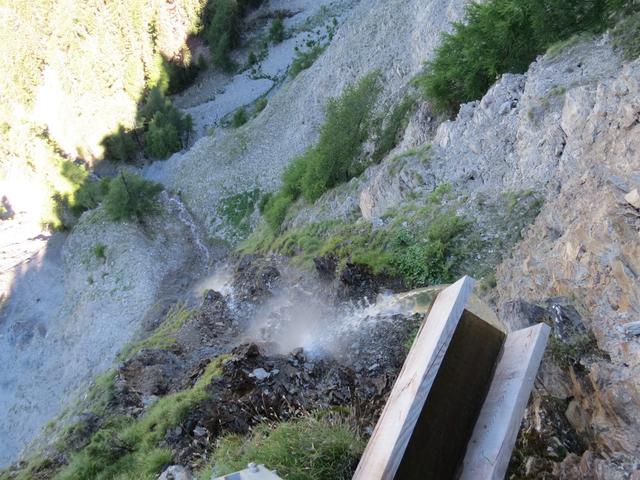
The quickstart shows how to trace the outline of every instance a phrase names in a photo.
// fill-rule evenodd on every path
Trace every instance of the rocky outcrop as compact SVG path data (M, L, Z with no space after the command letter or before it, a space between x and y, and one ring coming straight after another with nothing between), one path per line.
M569 401L564 414L580 434L590 439L590 448L582 457L570 456L557 469L559 475L569 478L574 474L583 478L626 478L640 456L640 428L638 413L640 406L640 344L637 337L626 336L623 326L637 318L640 311L639 252L640 213L623 197L638 186L640 166L640 62L636 61L623 67L610 77L569 90L556 119L565 136L565 146L559 159L555 193L549 196L546 206L522 242L497 272L499 300L521 297L535 301L550 296L568 296L581 313L587 327L595 336L598 345L611 359L581 359L581 373L572 368L564 379L567 389L562 398Z
M527 195L512 196L514 192L533 192L545 201L540 214L511 255L509 242L488 241L502 249L495 258L507 257L497 271L497 289L491 294L504 319L514 329L525 325L526 319L543 318L556 326L555 343L561 354L546 360L520 441L537 437L553 453L525 449L519 473L530 478L630 478L640 454L639 416L640 343L627 327L637 320L640 308L639 249L640 216L634 192L640 185L640 61L623 64L607 36L580 39L561 51L540 57L524 75L503 75L481 100L463 105L455 120L442 123L434 134L426 105L422 106L412 120L400 147L379 165L370 168L361 178L335 190L298 215L298 222L329 218L337 205L349 209L344 218L384 222L384 213L408 202L423 202L437 185L450 184L453 196L462 199L457 209L481 225L496 224L495 208L506 209L496 199L507 198L507 212ZM559 298L577 314L554 316L548 299ZM526 300L531 307L514 315L511 301ZM568 322L577 315L582 330L565 333ZM553 433L544 430L554 424Z

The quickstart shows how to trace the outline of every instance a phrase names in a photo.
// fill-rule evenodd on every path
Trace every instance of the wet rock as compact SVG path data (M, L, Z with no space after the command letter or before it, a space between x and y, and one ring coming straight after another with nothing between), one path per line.
M112 402L114 407L122 413L137 416L145 409L154 404L161 396L181 390L188 385L187 369L188 365L184 358L178 355L179 351L175 352L161 349L142 349L118 368Z
M509 326L512 330L517 330L525 328L540 322L548 321L549 313L546 309L528 302L521 300L516 300L503 303L501 309L501 317L504 323Z
M397 281L381 275L375 275L369 266L353 263L347 263L339 274L339 287L337 291L337 296L338 300L347 301L358 301L365 299L373 302L379 293L390 288L394 289L398 288L402 289Z
M328 254L323 256L314 258L313 261L320 278L324 280L332 280L335 276L337 268L338 262L337 258L334 255Z
M257 256L249 255L242 258L237 266L232 284L235 294L240 301L250 301L256 304L262 302L271 296L272 289L276 286L277 281L280 277L280 273L276 266L267 259Z
M640 335L640 321L635 321L637 322L630 322L623 325L622 328L626 336L636 336Z
M192 352L203 347L222 347L232 337L238 333L240 326L236 316L229 306L228 300L219 292L207 289L201 306L193 316L189 318L176 335L177 342L184 351Z

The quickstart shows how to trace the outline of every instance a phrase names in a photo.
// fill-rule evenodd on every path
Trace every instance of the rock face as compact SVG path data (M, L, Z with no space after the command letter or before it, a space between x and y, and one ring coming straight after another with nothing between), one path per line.
M637 319L640 311L639 248L640 221L636 208L624 197L638 185L640 166L640 62L636 61L621 68L608 78L568 90L556 120L565 135L565 146L559 159L555 193L549 196L545 207L523 241L498 270L499 300L520 297L536 301L549 296L568 296L582 314L586 325L595 335L598 347L606 352L612 361L594 359L583 361L581 376L572 369L567 382L569 389L564 398L571 399L566 411L567 418L578 431L592 440L592 447L581 459L572 457L559 467L558 474L569 476L576 472L596 478L621 478L625 468L617 465L636 462L640 455L640 393L638 382L640 375L640 344L637 339L626 337L623 325Z
M340 215L351 220L361 217L377 224L388 210L427 196L438 184L450 183L454 196L468 199L458 209L480 221L491 221L483 204L514 192L534 191L545 200L540 214L513 252L501 251L506 257L496 274L497 288L492 296L503 316L515 330L537 316L554 322L561 362L548 360L539 381L552 391L537 390L524 430L551 441L552 455L530 451L518 471L529 478L629 478L640 456L640 389L640 343L626 326L637 320L640 309L640 250L640 216L636 204L640 173L640 60L623 64L606 36L581 41L559 53L540 57L524 75L503 75L482 99L462 106L456 119L441 124L433 135L425 105L413 118L401 146L378 166L371 167L359 179L332 191L298 216L298 223L331 217L337 204L348 210ZM552 317L548 300L562 296L579 317L584 331L562 332L571 316ZM515 316L509 303L520 299L527 301L529 307ZM544 432L545 418L558 418L556 433Z

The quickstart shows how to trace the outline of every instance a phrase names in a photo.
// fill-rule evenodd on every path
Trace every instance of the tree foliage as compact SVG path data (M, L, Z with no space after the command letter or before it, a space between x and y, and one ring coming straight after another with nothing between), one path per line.
M454 25L453 32L444 34L434 59L428 63L426 73L418 78L417 83L422 86L426 95L438 110L453 111L462 103L480 98L495 81L498 76L506 72L519 73L527 69L532 60L552 44L581 31L600 31L608 25L611 8L621 8L613 5L618 1L598 0L490 0L483 3L472 3L467 7L465 21Z
M159 207L156 201L156 197L164 189L161 185L157 183L145 180L132 173L123 171L118 176L111 180L108 191L104 199L104 207L109 218L114 221L129 220L134 220L141 222L146 216L155 214L159 211Z

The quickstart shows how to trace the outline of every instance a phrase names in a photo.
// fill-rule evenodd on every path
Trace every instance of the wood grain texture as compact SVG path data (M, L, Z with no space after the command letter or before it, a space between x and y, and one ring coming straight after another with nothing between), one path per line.
M390 480L394 479L413 431L445 355L447 349L473 289L474 281L471 277L465 276L441 292L436 299L426 320L420 330L406 360L354 475L353 480Z
M490 388L476 424L464 458L460 480L502 480L506 473L521 422L538 369L543 356L550 329L545 323L511 333L507 337Z
M479 414L485 400L506 334L465 309L459 322L426 400L396 475L397 480L452 479L459 468Z

